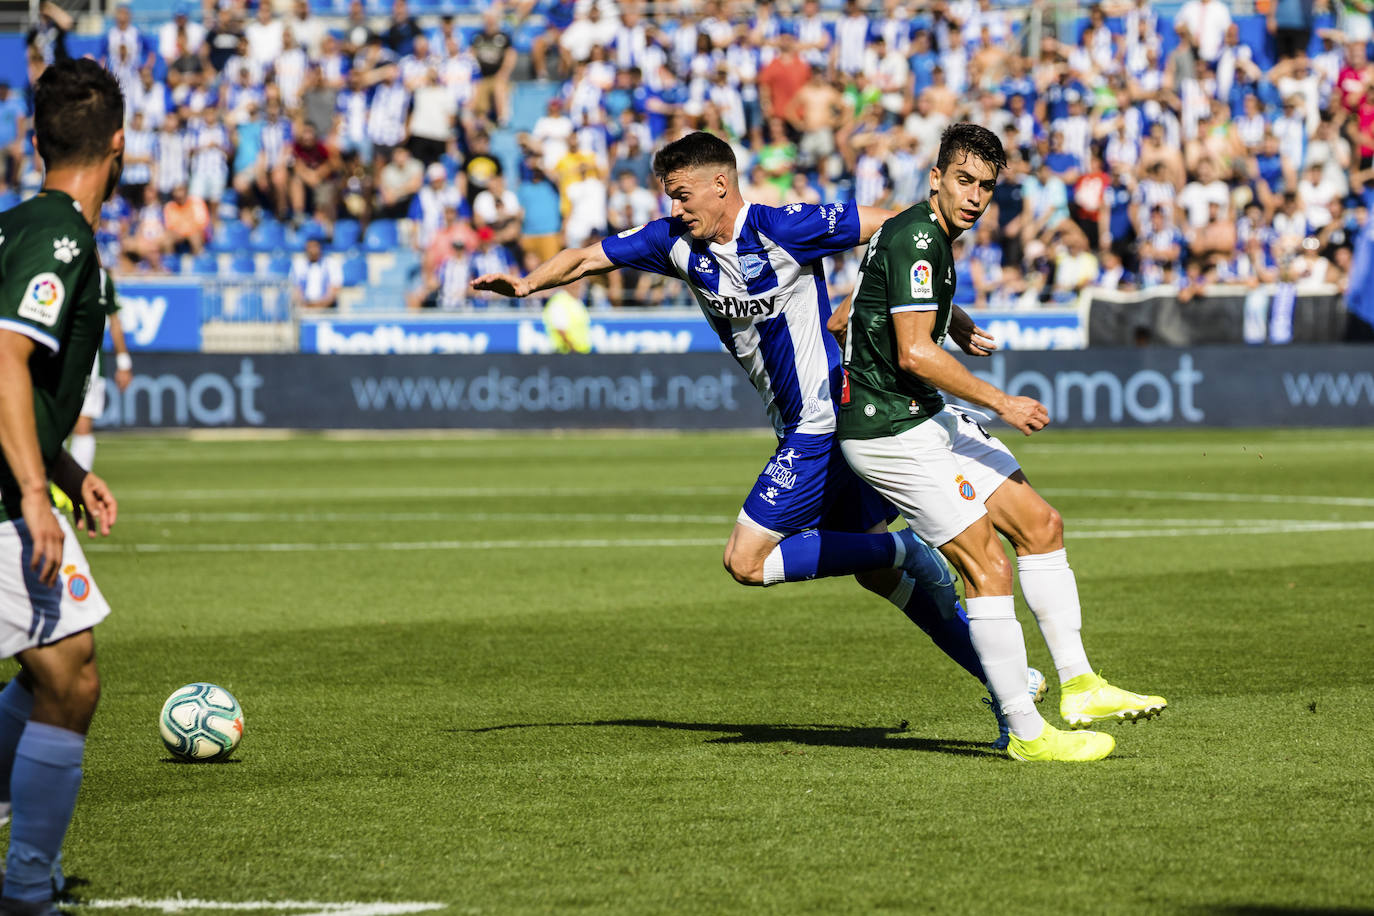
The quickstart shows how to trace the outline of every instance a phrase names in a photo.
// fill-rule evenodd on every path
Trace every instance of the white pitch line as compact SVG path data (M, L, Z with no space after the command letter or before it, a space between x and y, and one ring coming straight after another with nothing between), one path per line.
M648 496L744 495L749 486L748 482L734 486L666 487L630 485L580 486L546 486L394 487L328 487L316 486L240 489L234 488L210 489L136 489L122 490L115 495L122 500L140 499L173 501L254 498L287 499L294 497L337 501L343 499L375 499L506 496L540 497L566 495L588 495L601 496L613 493L633 493Z
M1064 536L1069 539L1108 539L1162 537L1184 537L1197 536L1204 537L1242 535L1319 533L1326 532L1374 530L1374 521L1360 522L1315 522L1289 523L1253 526L1247 525L1231 525L1215 527L1191 527L1144 529L1114 529L1065 531Z
M617 522L643 524L730 524L734 519L726 515L637 514L633 513L536 513L438 512L311 512L288 513L246 512L196 512L144 513L126 512L125 518L135 522L180 523L215 522L220 523L298 522L303 523L330 522L481 521L492 522L515 521L550 522Z
M103 553L267 553L385 551L467 551L521 549L550 549L659 548L723 546L724 536L716 538L648 539L516 540L451 540L399 542L277 543L208 544L191 544L179 543L85 544L86 552Z
M1085 488L1048 488L1037 488L1043 495L1094 497L1117 499L1135 499L1173 501L1315 505L1374 507L1374 498L1360 497L1316 496L1281 494L1258 494L1211 492L1095 489Z
M177 543L90 544L84 549L96 553L292 553L309 552L501 550L510 549L589 549L706 547L722 545L722 538L683 538L673 539L457 540L394 542L191 544ZM1318 533L1344 531L1374 530L1374 521L1356 522L1287 522L1259 525L1233 524L1211 527L1180 527L1145 529L1069 530L1064 534L1068 539L1174 537L1203 537L1249 535Z
M181 897L157 899L129 897L106 900L93 900L80 903L62 904L63 908L103 910L126 909L155 909L170 914L193 910L306 912L311 916L394 916L442 909L449 904L434 902L369 902L275 901L215 901Z

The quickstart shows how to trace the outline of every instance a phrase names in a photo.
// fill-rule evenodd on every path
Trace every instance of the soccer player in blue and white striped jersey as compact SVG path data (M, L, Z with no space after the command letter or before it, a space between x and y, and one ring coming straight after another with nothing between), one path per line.
M984 680L949 574L930 547L907 531L887 532L896 511L850 472L835 442L836 412L843 382L839 347L825 327L831 312L822 260L865 242L891 213L850 203L772 207L746 203L740 194L734 154L727 143L700 131L668 144L655 155L654 169L672 203L672 214L584 248L563 250L523 278L509 274L480 274L472 287L516 298L624 267L685 279L705 316L761 396L779 442L747 496L723 555L726 568L741 584L762 585L852 574L867 588L888 598L933 638L938 645L979 680ZM962 314L951 334L966 347L982 333Z

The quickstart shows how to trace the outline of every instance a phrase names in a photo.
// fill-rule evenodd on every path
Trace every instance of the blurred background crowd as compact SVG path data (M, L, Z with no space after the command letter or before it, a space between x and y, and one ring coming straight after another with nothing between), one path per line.
M941 130L953 120L975 120L1001 135L1010 157L984 221L958 241L959 300L964 306L1027 309L1075 302L1086 288L1178 287L1185 301L1210 284L1349 284L1354 242L1374 203L1374 92L1370 0L1261 3L1241 14L1219 0L1166 5L1116 0L1046 20L1033 5L972 0L845 0L683 0L649 3L608 0L527 0L457 9L396 1L381 16L358 0L323 13L304 0L251 8L242 0L175 6L167 22L136 21L128 6L114 9L99 48L129 100L124 179L97 236L105 263L122 273L252 273L289 280L300 308L336 308L344 291L368 284L368 254L405 254L404 302L412 308L473 309L507 307L472 295L467 281L480 273L528 269L564 246L578 246L667 214L650 166L654 148L691 130L711 130L735 146L745 199L766 204L843 200L901 209L923 198ZM27 102L21 89L0 87L0 203L10 204L42 182L27 136ZM682 286L621 271L586 293L600 305L637 306L681 302ZM29 79L68 49L72 15L49 3L27 36ZM856 253L830 264L832 293L843 295L857 272Z

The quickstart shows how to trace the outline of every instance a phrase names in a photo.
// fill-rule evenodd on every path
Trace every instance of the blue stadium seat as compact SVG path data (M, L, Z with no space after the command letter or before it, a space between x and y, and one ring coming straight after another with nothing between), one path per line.
M240 251L233 256L228 272L233 274L254 275L257 273L256 263L252 252L246 251Z
M369 252L384 252L391 251L397 248L399 244L399 237L395 220L375 220L368 225L364 238L363 245L364 249Z
M276 252L266 265L265 276L274 279L285 279L289 277L292 266L292 259L290 255L284 252Z
M360 239L360 224L355 220L337 220L334 226L334 233L330 248L333 252L345 252L357 247Z
M285 248L286 244L285 230L282 224L274 220L264 220L252 230L249 240L249 244L253 251L265 253Z
M197 274L203 274L214 275L218 273L218 260L216 254L212 251L204 251L200 254L195 256L191 262L190 271Z
M314 218L304 221L299 230L299 234L303 240L317 239L323 241L328 241L328 233L324 225L318 220Z
M355 252L354 255L344 260L341 267L343 284L346 288L365 285L368 280L368 266L365 258Z
M246 225L237 221L225 221L220 224L217 230L213 233L209 243L209 251L216 253L233 253L245 249L249 243L250 231Z

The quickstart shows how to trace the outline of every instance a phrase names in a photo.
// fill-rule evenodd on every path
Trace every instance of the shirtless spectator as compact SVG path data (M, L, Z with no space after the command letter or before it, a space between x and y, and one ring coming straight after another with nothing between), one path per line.
M758 81L762 109L765 117L782 116L789 112L794 98L811 77L812 68L799 53L795 36L785 32L778 39L779 54L760 70Z
M836 151L836 132L842 124L844 109L844 98L820 71L813 71L805 84L797 91L785 116L785 120L799 134L798 149L798 166L809 169L814 168Z

